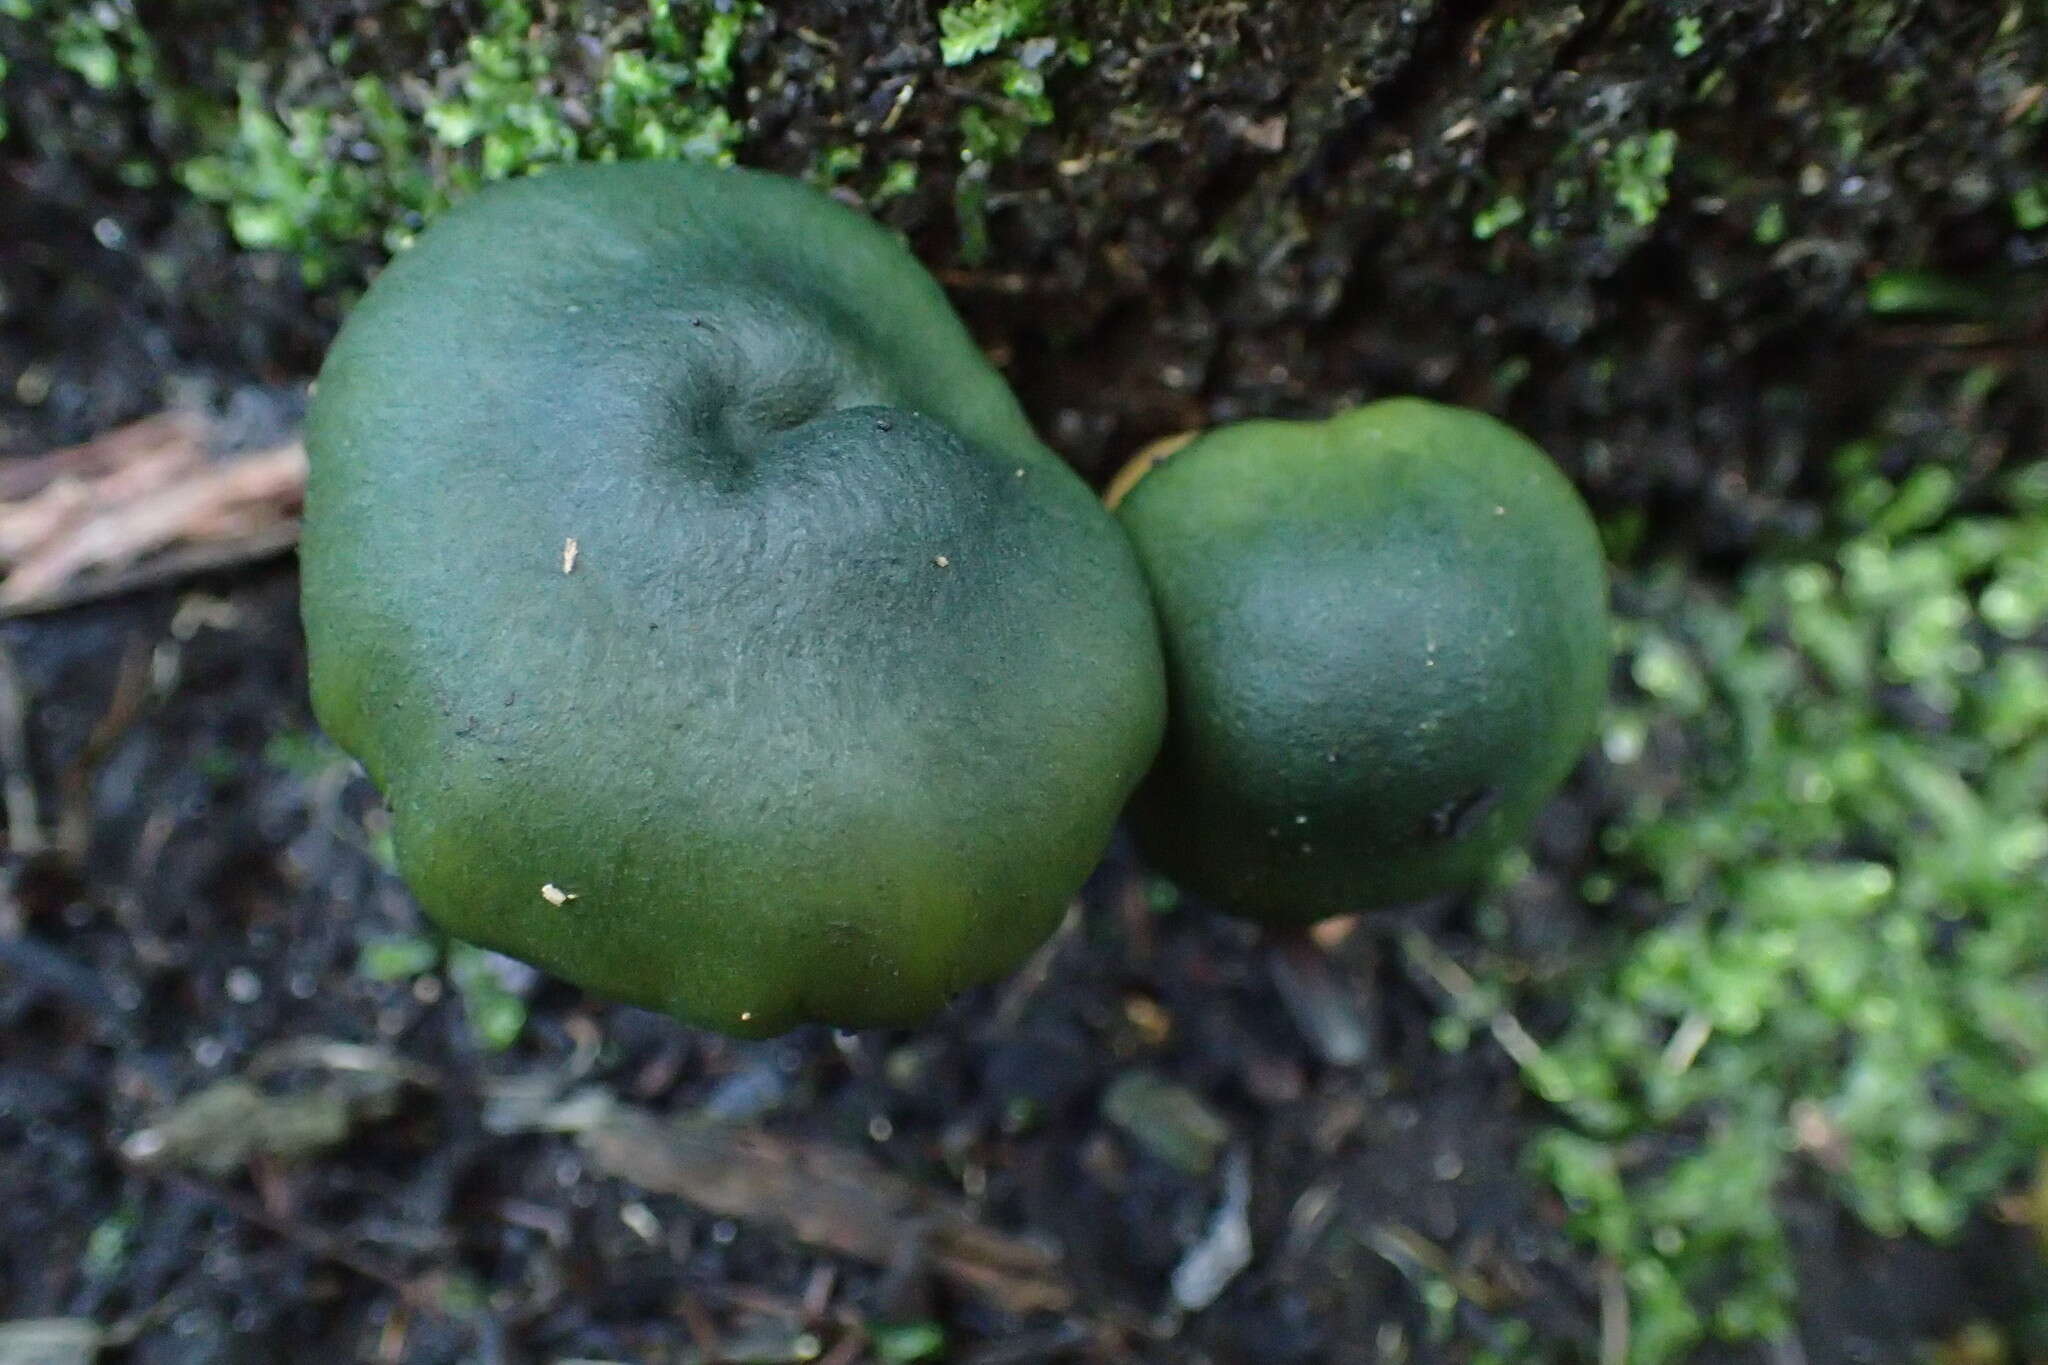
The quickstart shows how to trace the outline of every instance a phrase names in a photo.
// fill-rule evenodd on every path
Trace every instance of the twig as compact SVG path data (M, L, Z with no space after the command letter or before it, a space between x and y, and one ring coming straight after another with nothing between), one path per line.
M934 275L944 287L965 292L980 292L1015 297L1036 291L1049 293L1057 287L1052 283L1035 280L1030 276L1020 272L1000 272L951 268L937 270Z
M720 1334L701 1301L691 1291L685 1290L678 1296L676 1306L686 1331L700 1354L708 1360L717 1360L721 1354Z
M63 855L75 863L84 860L91 837L91 780L120 736L140 717L149 696L151 648L143 635L131 636L118 667L115 685L106 709L89 734L77 757L58 777L58 810L54 843Z
M196 442L149 450L89 480L66 476L21 501L0 504L0 557L10 562L27 560L63 543L107 508L141 500L171 487L206 466L204 451Z
M1022 1018L1031 1001L1044 986L1059 954L1078 932L1081 921L1081 903L1077 900L1070 904L1058 929L1037 949L1003 989L987 1030L987 1035L999 1037L1012 1033Z
M1403 936L1404 953L1459 1007L1475 1013L1486 1012L1490 1031L1505 1053L1526 1071L1542 1068L1547 1059L1542 1047L1513 1014L1503 1009L1486 1010L1480 989L1469 973L1418 933L1412 931Z
M265 1046L254 1055L244 1073L252 1078L259 1078L300 1067L394 1079L425 1089L443 1086L444 1078L432 1068L381 1048L316 1036L304 1036L284 1040Z
M275 536L283 509L297 506L303 496L307 467L304 447L295 441L275 449L213 465L137 495L111 497L82 522L19 560L0 586L0 604L15 610L48 599L89 571L130 564L181 542L236 545L248 538Z
M1767 1345L1772 1365L1807 1365L1807 1357L1799 1336L1794 1332L1770 1338Z
M277 554L296 542L307 471L304 449L296 439L257 453L210 458L213 431L205 416L172 411L108 432L86 444L0 465L0 615L13 616L51 610Z
M380 1334L376 1357L380 1365L398 1365L403 1359L410 1318L407 1306L400 1302L387 1319Z
M0 779L0 799L4 801L9 850L16 856L25 857L40 853L44 847L41 812L30 766L27 732L28 702L10 647L0 639L0 763L5 769L4 779Z
M63 479L89 479L136 462L166 448L202 448L209 431L203 416L186 410L161 413L104 434L84 444L0 464L0 502L23 502Z
M18 933L0 936L0 968L71 1003L83 1017L97 1020L116 1030L124 1027L128 1019L95 971L32 935Z
M457 1314L445 1306L439 1293L438 1275L409 1278L394 1269L359 1253L333 1233L273 1214L253 1198L179 1172L129 1162L129 1169L170 1183L223 1209L236 1219L264 1230L320 1261L327 1262L389 1290L403 1309L439 1320L465 1325L474 1336L478 1351L484 1361L504 1361L503 1327L496 1315L482 1309Z
M1456 1264L1444 1249L1404 1223L1378 1222L1368 1228L1363 1239L1368 1246L1413 1282L1422 1285L1425 1275L1436 1277L1465 1299L1484 1311L1492 1312L1506 1307L1508 1296L1481 1278Z
M1600 1334L1599 1357L1600 1365L1627 1365L1631 1336L1630 1308L1625 1284L1619 1268L1614 1262L1603 1260L1598 1267L1600 1306Z
M110 1326L102 1336L103 1344L110 1349L123 1350L133 1345L167 1317L180 1300L190 1292L190 1286L181 1284L173 1287L150 1304L125 1315Z
M1252 1263L1254 1250L1248 1216L1251 1195L1251 1164L1247 1152L1241 1146L1230 1151L1223 1166L1222 1196L1205 1235L1190 1249L1172 1273L1170 1284L1175 1305L1186 1311L1199 1311L1210 1306L1242 1271Z
M644 1112L618 1105L589 1124L578 1137L597 1168L649 1191L676 1194L713 1213L758 1223L813 1247L876 1265L895 1264L907 1245L921 1246L939 1276L1011 1312L1064 1311L1073 1304L1075 1294L1060 1272L1057 1254L1040 1244L979 1225L963 1205L884 1168L860 1152L830 1144L805 1142L751 1129L713 1125L673 1125Z
M1673 1033L1660 1059L1660 1064L1669 1075L1678 1076L1689 1070L1713 1034L1712 1019L1702 1012L1695 1009L1687 1014Z
M186 549L170 551L131 568L103 573L59 585L41 596L15 602L0 602L0 617L19 617L57 611L276 557L293 549L299 540L299 523L294 519L225 543L197 545Z

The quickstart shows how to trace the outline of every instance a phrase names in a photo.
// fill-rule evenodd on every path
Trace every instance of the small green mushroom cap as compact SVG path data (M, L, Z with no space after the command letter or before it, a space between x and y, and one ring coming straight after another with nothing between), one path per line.
M452 933L544 966L594 991L741 1035L769 1035L810 1019L851 1026L916 1021L961 988L1007 972L1053 929L1158 746L1164 706L1156 627L1131 547L1078 478L1042 446L927 274L886 231L801 184L742 171L646 163L568 168L487 190L444 217L387 269L348 319L322 370L307 435L312 465L302 562L314 708L328 732L362 761L391 804L399 866L425 910Z
M1407 398L1375 403L1321 423L1249 422L1215 430L1150 461L1116 506L1152 585L1165 639L1170 705L1166 746L1135 800L1132 819L1142 848L1163 872L1223 906L1276 923L1302 923L1469 886L1516 840L1590 740L1604 696L1609 649L1605 566L1596 530L1577 492L1541 451L1507 427L1481 414Z

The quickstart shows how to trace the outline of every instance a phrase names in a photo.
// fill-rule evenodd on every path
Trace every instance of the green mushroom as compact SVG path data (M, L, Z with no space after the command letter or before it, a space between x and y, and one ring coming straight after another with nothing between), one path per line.
M736 1034L766 1036L811 1019L850 1027L908 1022L1019 963L1055 926L1157 748L1165 711L1156 624L1129 544L1081 481L1041 444L928 275L889 233L804 185L754 172L646 163L566 168L484 191L433 225L368 291L325 359L310 420L303 605L317 718L364 765L391 805L399 868L429 915L454 934L541 965L593 991Z
M1111 493L1148 575L1164 632L1170 702L1167 741L1132 806L1139 845L1164 873L1217 904L1277 924L1299 924L1466 887L1483 878L1569 771L1592 735L1605 692L1609 645L1604 559L1593 521L1569 482L1538 448L1490 417L1409 398L1375 403L1319 423L1256 421L1221 428L1141 455Z

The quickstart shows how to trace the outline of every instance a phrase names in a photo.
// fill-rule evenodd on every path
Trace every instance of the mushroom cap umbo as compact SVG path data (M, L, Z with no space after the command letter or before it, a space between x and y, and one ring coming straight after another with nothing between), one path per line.
M1220 428L1149 459L1116 508L1149 579L1162 625L1168 669L1169 725L1161 757L1134 799L1133 822L1141 847L1164 873L1222 906L1277 923L1300 923L1459 889L1482 879L1572 767L1593 733L1603 700L1610 651L1605 563L1594 523L1571 484L1538 448L1491 417L1414 399L1394 399L1312 423L1256 421Z
M567 168L485 190L436 223L383 273L348 319L321 372L307 434L312 466L301 560L314 708L324 728L363 763L390 803L399 868L429 915L454 934L541 965L591 990L734 1033L765 1036L809 1019L850 1026L916 1021L956 991L1011 969L1054 928L1157 747L1164 707L1156 628L1130 545L1080 480L1042 445L933 282L892 235L805 185L747 171L645 163Z

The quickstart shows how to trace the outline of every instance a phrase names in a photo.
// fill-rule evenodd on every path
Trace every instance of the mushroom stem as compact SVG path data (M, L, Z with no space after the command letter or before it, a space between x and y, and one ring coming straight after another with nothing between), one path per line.
M1145 475L1196 439L1201 433L1197 431L1186 431L1157 439L1147 444L1118 471L1104 491L1103 500L1106 509L1113 511Z

